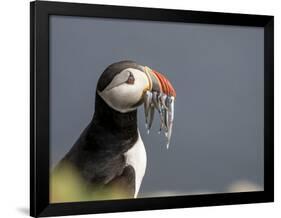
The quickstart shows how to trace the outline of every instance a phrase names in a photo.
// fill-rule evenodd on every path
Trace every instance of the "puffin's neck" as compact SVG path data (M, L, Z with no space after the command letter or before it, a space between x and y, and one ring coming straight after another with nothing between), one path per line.
M119 131L128 133L124 135L127 135L136 134L138 130L137 129L137 110L131 111L132 112L122 113L117 111L108 106L101 97L97 94L96 93L95 108L95 113L92 122L93 124L97 124L110 131L118 132Z

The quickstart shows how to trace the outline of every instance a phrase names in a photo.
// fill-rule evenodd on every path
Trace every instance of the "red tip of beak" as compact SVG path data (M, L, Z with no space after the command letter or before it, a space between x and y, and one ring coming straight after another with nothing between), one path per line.
M154 73L154 74L158 79L161 86L162 92L166 94L167 95L173 96L176 97L176 92L169 80L162 74L154 70L151 71Z

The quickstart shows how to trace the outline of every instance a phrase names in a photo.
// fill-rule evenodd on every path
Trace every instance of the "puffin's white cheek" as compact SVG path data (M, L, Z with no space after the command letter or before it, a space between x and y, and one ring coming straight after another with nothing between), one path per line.
M142 72L138 70L134 69L130 69L130 72L133 74L134 78L134 82L133 84L129 84L125 82L119 85L114 86L110 84L111 85L108 86L112 88L108 89L103 90L105 91L99 92L99 94L108 105L114 109L123 113L137 109L136 108L135 104L139 103L143 96L144 91L149 87L149 82L147 76Z
M126 84L122 84L122 85L117 87L112 90L112 97L111 99L117 107L119 104L124 109L129 108L139 102L142 96L143 90L135 86L135 83L134 85Z
M135 84L133 85L127 84L123 84L119 86L111 89L107 91L100 92L99 94L103 99L106 103L114 109L121 112L126 112L136 109L131 107L139 102L142 97L143 90L141 89L136 89Z

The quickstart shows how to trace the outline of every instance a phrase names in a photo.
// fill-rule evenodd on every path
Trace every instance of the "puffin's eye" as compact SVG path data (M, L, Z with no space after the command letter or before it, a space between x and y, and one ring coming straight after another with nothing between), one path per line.
M134 84L135 79L132 73L130 71L130 74L126 82L128 84Z

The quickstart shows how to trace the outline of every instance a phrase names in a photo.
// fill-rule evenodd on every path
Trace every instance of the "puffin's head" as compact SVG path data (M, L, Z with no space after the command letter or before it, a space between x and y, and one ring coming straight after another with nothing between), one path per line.
M146 91L155 92L175 97L176 93L170 82L161 74L145 66L139 65L132 61L122 61L109 65L105 70L100 77L98 83L97 88L97 92L104 101L112 108L122 113L125 113L136 109L140 105L144 102Z
M100 77L97 86L97 93L106 103L109 106L115 110L122 113L126 113L134 110L144 102L146 120L148 131L150 128L153 120L154 108L156 108L160 115L161 121L160 130L164 128L166 129L166 135L169 139L172 126L174 101L176 96L175 90L167 78L158 72L149 68L149 67L140 65L132 61L122 61L110 65L105 70Z

